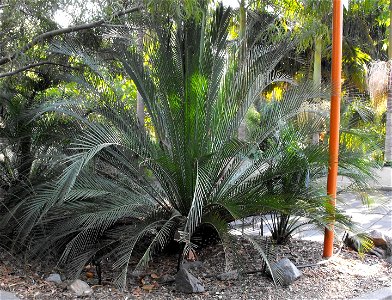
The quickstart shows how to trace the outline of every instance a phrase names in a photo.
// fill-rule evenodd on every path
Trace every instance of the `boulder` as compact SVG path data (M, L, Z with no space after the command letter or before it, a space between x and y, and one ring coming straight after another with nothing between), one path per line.
M60 283L62 282L61 277L58 273L52 273L44 280L48 282Z
M291 284L300 277L302 276L302 272L300 272L294 264L287 258L284 258L279 261L271 266L271 268L275 278L278 282L284 286L287 286Z
M3 300L20 300L20 298L19 298L14 294L13 293L1 290L0 291L0 299Z
M237 280L239 278L239 274L237 270L233 270L231 271L219 274L216 276L218 280L225 281L233 280Z
M191 274L187 269L183 268L182 267L176 275L175 280L176 286L175 286L177 291L190 294L191 293L200 293L205 291L204 287L200 280Z
M94 292L93 291L89 285L85 282L81 280L77 279L76 279L68 286L69 290L70 290L75 293L77 297L90 295Z
M383 233L377 230L372 230L369 234L369 236L373 242L375 247L386 248L387 246L387 240Z

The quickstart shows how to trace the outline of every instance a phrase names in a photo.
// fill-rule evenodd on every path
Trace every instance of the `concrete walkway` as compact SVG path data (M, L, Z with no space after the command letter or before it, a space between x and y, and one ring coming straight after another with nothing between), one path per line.
M350 193L343 194L338 197L343 201L338 201L337 207L342 210L348 215L360 226L359 232L369 232L373 230L377 230L392 237L392 168L388 167L381 170L375 170L379 178L377 182L370 183L374 189L368 193L370 199L373 203L369 206L363 204L361 200L357 195ZM303 226L300 232L294 233L294 237L314 241L323 242L324 236L324 230L318 230L309 226ZM392 285L358 297L351 300L392 300ZM244 232L251 235L260 235L260 219L254 218L248 218L245 222ZM232 232L235 234L241 234L242 228L242 222L233 223L234 230ZM267 226L263 224L263 235L267 236L271 235ZM341 240L344 233L337 231L334 238ZM338 184L343 185L347 183L344 178L339 178L341 180Z
M369 232L372 230L377 230L382 232L387 235L392 236L392 168L388 167L381 170L375 170L379 176L379 180L372 183L374 189L368 193L371 202L370 206L363 204L359 196L351 193L342 194L338 196L337 207L351 217L359 226L358 230L361 232ZM322 242L324 238L324 230L307 225L300 228L300 230L294 234L294 237L302 239ZM259 235L261 231L260 228L261 223L259 218L248 218L245 222L244 232L250 235ZM238 221L232 225L235 230L231 231L235 234L240 234L242 230L242 222ZM267 225L263 223L263 235L267 236L271 235ZM336 239L340 239L344 233L337 230L336 235ZM347 183L343 178L339 178L339 185L344 185Z

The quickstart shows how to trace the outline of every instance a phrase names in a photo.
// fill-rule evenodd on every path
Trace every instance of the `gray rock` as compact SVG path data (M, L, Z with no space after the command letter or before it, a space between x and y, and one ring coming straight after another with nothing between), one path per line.
M130 274L131 277L136 278L140 278L145 276L146 275L145 272L136 270L134 271Z
M189 270L189 269L203 267L203 262L197 260L195 261L187 261L182 264L181 267L186 269Z
M368 252L370 253L377 256L377 257L382 258L386 258L386 250L382 249L382 248L375 247Z
M76 279L68 286L69 290L70 290L76 294L76 296L85 296L90 295L94 292L93 291L87 283L81 280L77 279Z
M287 258L284 258L279 261L271 266L275 279L279 281L283 286L287 286L291 284L300 277L302 276L302 272L300 272L294 264Z
M217 279L223 281L233 280L237 280L239 278L239 274L237 270L233 270L228 272L222 273L217 275Z
M372 240L374 244L375 247L380 247L384 248L387 246L387 242L386 238L382 232L376 230L372 230L369 234L369 236Z
M14 294L10 292L0 290L0 300L20 300L20 298L19 298Z
M62 282L61 277L58 273L52 273L44 280L48 282L60 283Z
M392 256L388 256L385 260L390 264L392 264Z
M358 252L358 248L359 250L361 247L361 242L359 238L355 235L347 235L346 237L345 235L344 241L343 241L346 246Z
M200 293L205 291L204 287L200 280L194 276L187 270L185 268L181 268L179 272L176 275L175 279L176 285L176 289L177 291L190 294L191 293Z
M159 283L163 284L173 282L175 281L175 277L171 275L167 274L165 274L161 276L158 280Z
M133 271L133 272L129 274L128 279L129 277L129 284L134 285L138 285L140 282L141 278L145 276L146 275L145 272L139 271Z

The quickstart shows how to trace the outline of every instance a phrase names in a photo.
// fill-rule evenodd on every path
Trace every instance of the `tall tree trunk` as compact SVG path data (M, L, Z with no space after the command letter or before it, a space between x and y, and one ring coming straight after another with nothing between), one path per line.
M388 91L387 100L386 123L385 149L385 158L384 156L385 165L392 166L392 0L389 7L390 11L390 20L391 20L389 28L389 44L388 53L389 63L388 61L389 66L389 70Z
M315 40L314 62L313 75L313 82L315 87L320 87L321 83L321 64L322 44L322 38L320 37L316 37Z
M240 60L244 59L244 58L246 51L246 15L245 0L241 0L239 10L240 15L239 16L239 26L240 24L239 33L239 38L241 42L241 47ZM244 117L238 129L238 138L241 140L246 140L246 122Z
M241 0L239 9L240 15L239 21L240 21L239 35L240 39L244 39L245 38L246 28L246 13L245 4L245 0Z
M313 83L315 87L316 88L320 88L321 84L321 67L322 41L322 37L316 37L315 40L314 58L313 75ZM316 132L312 134L312 143L314 144L318 144L319 142L319 134L320 133Z
M141 130L144 130L145 124L144 104L143 98L142 97L138 90L137 93L137 116ZM142 29L139 29L138 34L138 39L139 39L138 43L138 47L141 52L143 51L143 37L144 35Z

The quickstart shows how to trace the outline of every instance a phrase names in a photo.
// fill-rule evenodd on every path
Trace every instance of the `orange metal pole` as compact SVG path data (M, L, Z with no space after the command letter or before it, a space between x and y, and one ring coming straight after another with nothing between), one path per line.
M329 165L327 185L327 193L331 198L330 203L335 207L337 181L338 167L339 139L340 115L341 76L342 54L343 13L343 4L341 0L333 0L333 29L332 48L332 69L331 74L332 88L330 117L330 129L329 152ZM323 257L327 258L333 256L333 243L334 239L333 222L329 227L325 229L324 242Z

